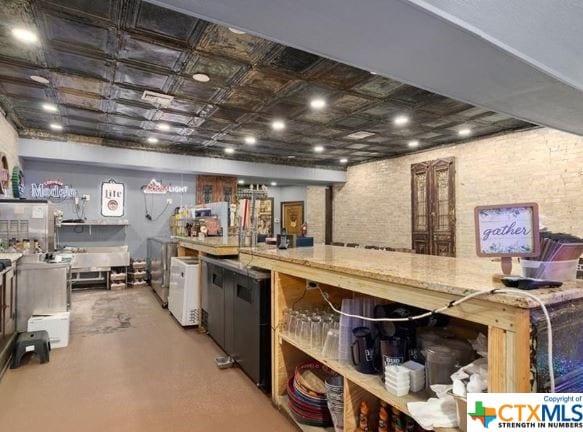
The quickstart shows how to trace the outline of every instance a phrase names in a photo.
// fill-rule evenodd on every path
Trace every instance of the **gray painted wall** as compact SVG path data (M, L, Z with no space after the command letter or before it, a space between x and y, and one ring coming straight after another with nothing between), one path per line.
M86 208L86 218L91 219L101 219L101 183L111 178L125 184L125 218L129 220L129 227L93 227L91 237L87 227L80 227L84 230L78 234L72 227L63 227L59 229L59 240L61 245L80 246L110 246L128 244L131 257L142 258L146 256L146 238L154 236L169 235L168 219L175 207L181 205L193 205L195 200L195 176L123 169L106 168L82 164L59 163L25 160L24 167L27 193L30 197L30 184L42 182L48 179L59 179L77 189L80 194L89 194L91 198ZM147 195L148 209L153 216L159 215L166 205L166 198L170 198L174 201L156 221L149 221L145 218L144 195L139 189L153 178L166 183L188 186L188 192L184 194ZM76 218L71 199L56 205L63 211L65 219Z

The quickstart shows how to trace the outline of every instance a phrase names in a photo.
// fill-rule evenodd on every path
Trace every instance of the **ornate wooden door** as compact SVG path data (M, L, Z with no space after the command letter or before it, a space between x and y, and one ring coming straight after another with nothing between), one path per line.
M446 256L455 256L455 169L454 158L447 158L415 164L411 165L412 197L412 247L417 253Z

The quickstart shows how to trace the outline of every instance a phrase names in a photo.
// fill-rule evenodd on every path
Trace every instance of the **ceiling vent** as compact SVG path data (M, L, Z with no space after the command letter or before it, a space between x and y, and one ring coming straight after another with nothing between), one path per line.
M141 98L143 100L151 104L163 107L169 107L174 98L173 96L163 94L145 90Z
M361 131L357 132L347 135L346 138L351 139L356 139L354 140L361 139L362 139L375 135L374 133L364 131Z

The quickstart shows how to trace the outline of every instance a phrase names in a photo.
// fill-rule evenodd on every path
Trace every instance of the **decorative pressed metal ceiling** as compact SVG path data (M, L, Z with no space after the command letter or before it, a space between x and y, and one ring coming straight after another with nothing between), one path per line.
M528 128L533 125L305 52L247 34L238 34L226 28L139 0L74 0L32 1L4 0L0 12L0 104L23 136L64 138L104 145L167 152L309 166L340 167L339 159L347 159L350 164L402 155L410 152L469 139L458 134L461 129L471 129L471 139L507 131ZM168 107L154 105L141 99L145 89L175 97ZM29 28L39 35L39 43L24 44L10 34L17 27ZM324 99L325 107L316 110L309 105L314 98ZM277 119L285 121L285 129L276 132L271 125ZM211 79L207 82L195 81L192 74L205 74ZM57 112L48 112L41 107L44 102L56 105ZM395 116L405 116L410 120L404 125L395 125ZM48 80L47 85L34 81L29 76L41 76ZM51 130L49 124L62 124L62 131ZM245 144L245 137L255 137L255 144ZM417 148L407 145L412 139L419 142ZM166 131L158 128L162 122L169 126ZM235 150L230 154L224 153L227 147ZM319 145L324 151L313 151Z

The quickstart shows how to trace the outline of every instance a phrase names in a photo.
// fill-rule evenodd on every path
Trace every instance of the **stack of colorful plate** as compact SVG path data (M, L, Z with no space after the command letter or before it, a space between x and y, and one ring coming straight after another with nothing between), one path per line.
M344 409L344 403L343 388L344 380L342 376L338 375L331 375L326 378L325 382L327 401L327 405L330 412L334 427L337 432L343 431Z
M332 419L327 404L325 380L330 372L322 365L315 361L310 361L301 364L296 367L294 376L289 379L287 391L289 408L298 422L313 426L320 426L324 427L332 425Z

